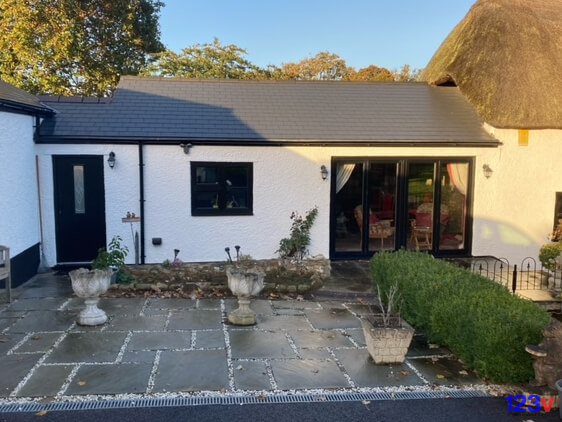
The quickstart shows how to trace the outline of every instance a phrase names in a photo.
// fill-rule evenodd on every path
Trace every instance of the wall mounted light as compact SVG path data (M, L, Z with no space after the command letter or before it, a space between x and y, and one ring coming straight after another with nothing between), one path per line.
M325 165L322 165L320 169L322 180L326 180L328 176L328 171Z
M116 159L115 153L112 151L111 151L107 160L108 164L111 169L113 169L115 165Z
M483 171L484 175L488 180L492 175L493 171L489 165L487 164L483 164Z
M180 147L183 148L184 153L187 155L189 154L190 150L190 149L194 146L190 143L186 144L180 144Z

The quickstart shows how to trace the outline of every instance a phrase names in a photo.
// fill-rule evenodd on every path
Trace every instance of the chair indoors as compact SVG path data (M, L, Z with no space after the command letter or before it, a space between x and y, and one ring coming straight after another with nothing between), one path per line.
M384 240L394 235L395 228L391 226L392 222L392 219L382 220L378 220L375 214L371 214L369 220L369 239L380 239L381 244L380 248L384 250ZM359 205L354 208L354 215L360 231L361 239L363 239L363 209L362 205Z

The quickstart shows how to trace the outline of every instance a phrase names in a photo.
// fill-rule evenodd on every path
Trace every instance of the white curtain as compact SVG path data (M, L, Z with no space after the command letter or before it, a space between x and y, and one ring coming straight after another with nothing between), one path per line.
M447 169L451 182L457 191L466 197L467 192L468 178L468 163L449 163L447 165Z
M345 185L348 181L355 167L355 164L343 164L339 163L337 164L336 187L336 193L338 193Z

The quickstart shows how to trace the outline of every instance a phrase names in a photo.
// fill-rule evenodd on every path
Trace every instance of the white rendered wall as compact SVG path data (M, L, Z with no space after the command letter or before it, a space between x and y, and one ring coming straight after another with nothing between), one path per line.
M28 115L0 112L0 244L9 246L12 258L40 241L37 183L35 168L35 157L33 137L33 131L34 117Z
M144 146L145 196L145 259L148 264L173 258L173 249L180 249L179 257L185 261L213 261L225 259L224 247L239 244L243 251L258 259L274 257L280 240L289 234L291 211L303 213L315 206L319 206L319 214L312 231L311 254L329 256L330 177L324 182L319 174L322 163L329 169L332 157L475 157L473 254L506 257L513 263L527 256L535 256L551 230L554 208L554 192L562 190L559 159L562 155L562 142L559 131L531 131L529 147L517 147L517 131L495 131L495 135L505 144L498 148L425 148L263 147L224 147L194 146L187 156L179 146ZM134 145L39 145L45 239L45 251L50 265L56 264L52 163L52 154L91 154L104 156L107 241L115 234L121 235L131 252L126 262L134 262L131 226L120 221L127 211L139 213L138 147ZM191 217L190 161L254 162L253 216ZM111 171L105 162L110 151L116 152L117 164ZM490 179L484 178L482 166L486 162L495 171ZM154 246L150 240L155 237L162 238L162 245ZM140 230L139 224L134 223L134 230Z
M485 148L477 150L473 148L368 148L318 147L212 147L195 145L186 156L178 146L161 147L153 146L146 147L145 162L145 221L147 262L159 262L173 258L173 249L180 249L179 257L185 261L212 261L225 259L224 247L240 245L243 251L258 259L274 257L281 238L288 236L291 223L290 216L293 210L303 213L315 206L319 206L319 215L312 229L310 250L311 254L329 256L330 179L323 181L320 174L320 166L324 164L329 170L332 157L453 157L457 156L470 157L488 152ZM190 161L254 162L253 216L192 217L190 197ZM151 237L162 237L162 246L152 246ZM481 183L480 173L476 172L476 184Z
M489 150L477 160L476 173L480 177L474 203L474 232L473 255L491 255L507 258L511 264L520 264L522 259L529 256L536 259L541 245L549 242L548 237L553 227L555 200L555 192L562 192L562 130L529 130L529 146L518 146L518 130L497 129L487 125L487 130L504 144L499 148ZM495 171L487 181L482 176L482 163L487 163Z

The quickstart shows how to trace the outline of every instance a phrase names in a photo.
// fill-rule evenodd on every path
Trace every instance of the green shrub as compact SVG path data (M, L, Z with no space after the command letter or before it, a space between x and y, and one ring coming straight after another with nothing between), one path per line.
M546 244L541 247L539 253L539 259L543 266L543 267L552 271L555 271L556 267L555 259L562 253L562 242L556 242L554 243Z
M538 344L542 338L542 330L548 323L550 318L547 312L534 303L512 295L507 289L481 276L432 257L425 253L401 250L397 252L382 252L375 255L370 263L374 282L385 293L394 283L398 284L402 297L401 315L414 327L425 334L431 342L447 345L452 352L478 373L494 382L506 383L527 381L533 377L532 358L525 350L526 344Z

